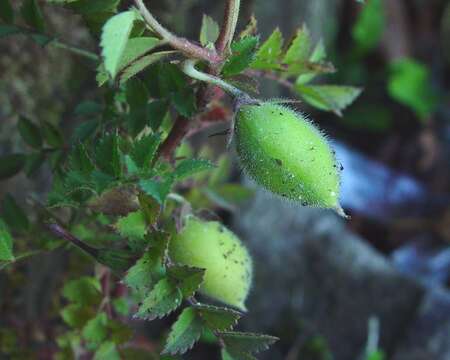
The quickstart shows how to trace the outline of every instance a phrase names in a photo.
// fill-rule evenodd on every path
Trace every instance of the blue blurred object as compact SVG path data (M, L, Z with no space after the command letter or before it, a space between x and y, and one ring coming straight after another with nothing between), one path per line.
M398 270L410 277L414 278L422 283L426 287L431 287L429 288L444 286L450 278L450 247L431 248L425 239L422 243L417 241L405 245L394 251L391 255L393 263Z
M343 166L341 185L341 193L340 197L342 208L350 210L355 213L384 222L389 220L403 212L401 209L413 209L408 205L415 204L423 204L427 197L427 191L424 186L410 176L393 170L382 164L371 159L357 151L340 142L332 142L338 160Z

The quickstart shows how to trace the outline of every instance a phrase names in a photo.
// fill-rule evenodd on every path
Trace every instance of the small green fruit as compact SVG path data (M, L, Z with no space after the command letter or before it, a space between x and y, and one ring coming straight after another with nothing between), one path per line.
M256 182L272 192L292 200L301 201L303 205L307 205L334 209L343 215L343 212L339 204L340 172L333 152L324 136L302 115L284 106L271 102L263 102L258 104L248 104L240 107L236 116L235 133L238 154L243 167Z
M179 264L191 266L205 269L205 277L200 292L222 302L236 307L242 310L246 310L244 303L249 292L252 279L252 263L250 255L237 236L218 222L204 221L194 217L187 217L185 225L181 232L172 238L169 245L169 255L171 260Z

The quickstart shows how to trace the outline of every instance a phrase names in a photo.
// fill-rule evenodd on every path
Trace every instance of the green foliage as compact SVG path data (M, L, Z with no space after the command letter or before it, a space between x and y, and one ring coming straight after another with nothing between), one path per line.
M187 48L172 45L171 39L158 33L157 27L146 24L137 9L133 8L119 12L120 0L48 0L48 6L63 6L82 19L95 39L100 39L101 55L65 43L47 26L38 0L24 0L19 12L26 27L17 24L10 0L0 2L0 36L26 35L40 45L55 46L85 57L94 65L92 74L101 88L94 96L90 91L82 102L66 110L73 120L72 134L68 134L52 119L27 118L20 115L17 127L23 149L0 157L0 180L8 179L23 171L31 179L43 163L51 170L54 181L45 206L29 216L9 194L3 198L0 225L0 269L33 254L21 238L37 237L43 250L53 249L69 242L81 251L73 252L68 263L72 277L61 286L62 299L54 303L67 332L58 335L56 342L60 350L55 358L71 358L79 353L95 359L146 358L173 359L168 355L160 357L156 353L133 348L132 332L124 318L136 307L135 318L151 320L179 311L179 316L170 329L165 346L156 338L155 347L167 354L182 355L205 334L209 334L209 342L221 344L223 359L250 359L276 341L275 337L232 331L242 314L229 308L198 303L196 296L200 292L242 309L251 284L251 258L237 237L218 223L200 220L192 241L204 247L179 252L189 258L174 257L173 244L180 239L180 227L190 215L203 208L232 210L252 196L252 191L237 183L228 183L233 167L228 155L213 156L206 146L194 151L182 138L203 127L231 117L222 100L215 98L209 103L209 90L183 73L177 61L190 56L188 39L180 39ZM231 52L218 64L198 64L198 68L230 81L243 88L257 87L257 77L269 77L289 86L292 91L314 107L339 114L359 96L360 88L312 83L317 77L336 71L327 60L323 42L314 45L306 25L299 29L288 45L278 28L260 45L254 20L240 38L231 42ZM217 22L204 15L199 38L203 50L212 53L220 31ZM85 268L90 259L98 262L95 273ZM394 90L401 82L396 74L393 78ZM20 240L13 248L12 234ZM42 232L44 222L51 231Z
M10 261L14 260L13 249L13 240L8 228L4 221L0 218L0 261Z
M376 47L381 39L385 28L385 17L383 3L381 0L368 0L366 5L362 9L352 30L352 35L358 50L359 51L364 53L369 51Z
M437 101L434 90L431 85L430 80L430 71L426 66L412 59L407 58L403 58L392 63L390 75L388 83L388 91L391 97L412 109L422 119L426 119L436 109Z
M204 46L211 46L211 44L214 44L217 39L219 35L219 25L210 17L206 15L203 15L202 22L199 39L201 44Z

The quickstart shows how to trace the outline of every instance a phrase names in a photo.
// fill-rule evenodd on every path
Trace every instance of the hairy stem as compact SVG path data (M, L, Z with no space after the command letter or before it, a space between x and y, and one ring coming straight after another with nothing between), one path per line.
M200 71L195 68L196 60L185 60L182 65L181 68L184 73L189 76L200 81L204 82L218 86L235 97L242 97L246 95L243 91L229 84L223 80L217 77Z
M237 24L239 15L240 5L240 0L227 0L222 27L216 44L217 51L221 54L229 51L230 46L233 39Z
M182 52L190 57L206 61L213 64L219 63L222 61L222 57L218 55L216 51L214 50L207 49L195 44L184 38L177 36L162 26L150 12L145 5L142 0L135 0L135 3L144 19L147 24L166 41L174 48Z
M52 223L47 225L48 229L56 236L60 238L70 242L95 258L98 256L98 250L88 245L77 238L61 226L55 223Z

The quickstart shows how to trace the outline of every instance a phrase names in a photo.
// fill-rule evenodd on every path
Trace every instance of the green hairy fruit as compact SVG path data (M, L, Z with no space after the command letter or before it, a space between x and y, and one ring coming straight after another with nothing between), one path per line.
M169 255L171 260L179 264L191 266L205 269L205 277L200 292L212 298L245 311L246 307L244 303L250 290L252 278L252 260L247 250L237 236L218 222L201 220L191 216L186 219L186 223L181 232L171 239L169 247Z
M339 203L340 179L340 171L333 152L325 137L302 115L282 105L272 102L262 102L242 105L237 111L235 126L235 138L239 157L242 165L248 174L259 184L275 194L295 201L299 201L304 205L335 209L339 214L344 215Z

